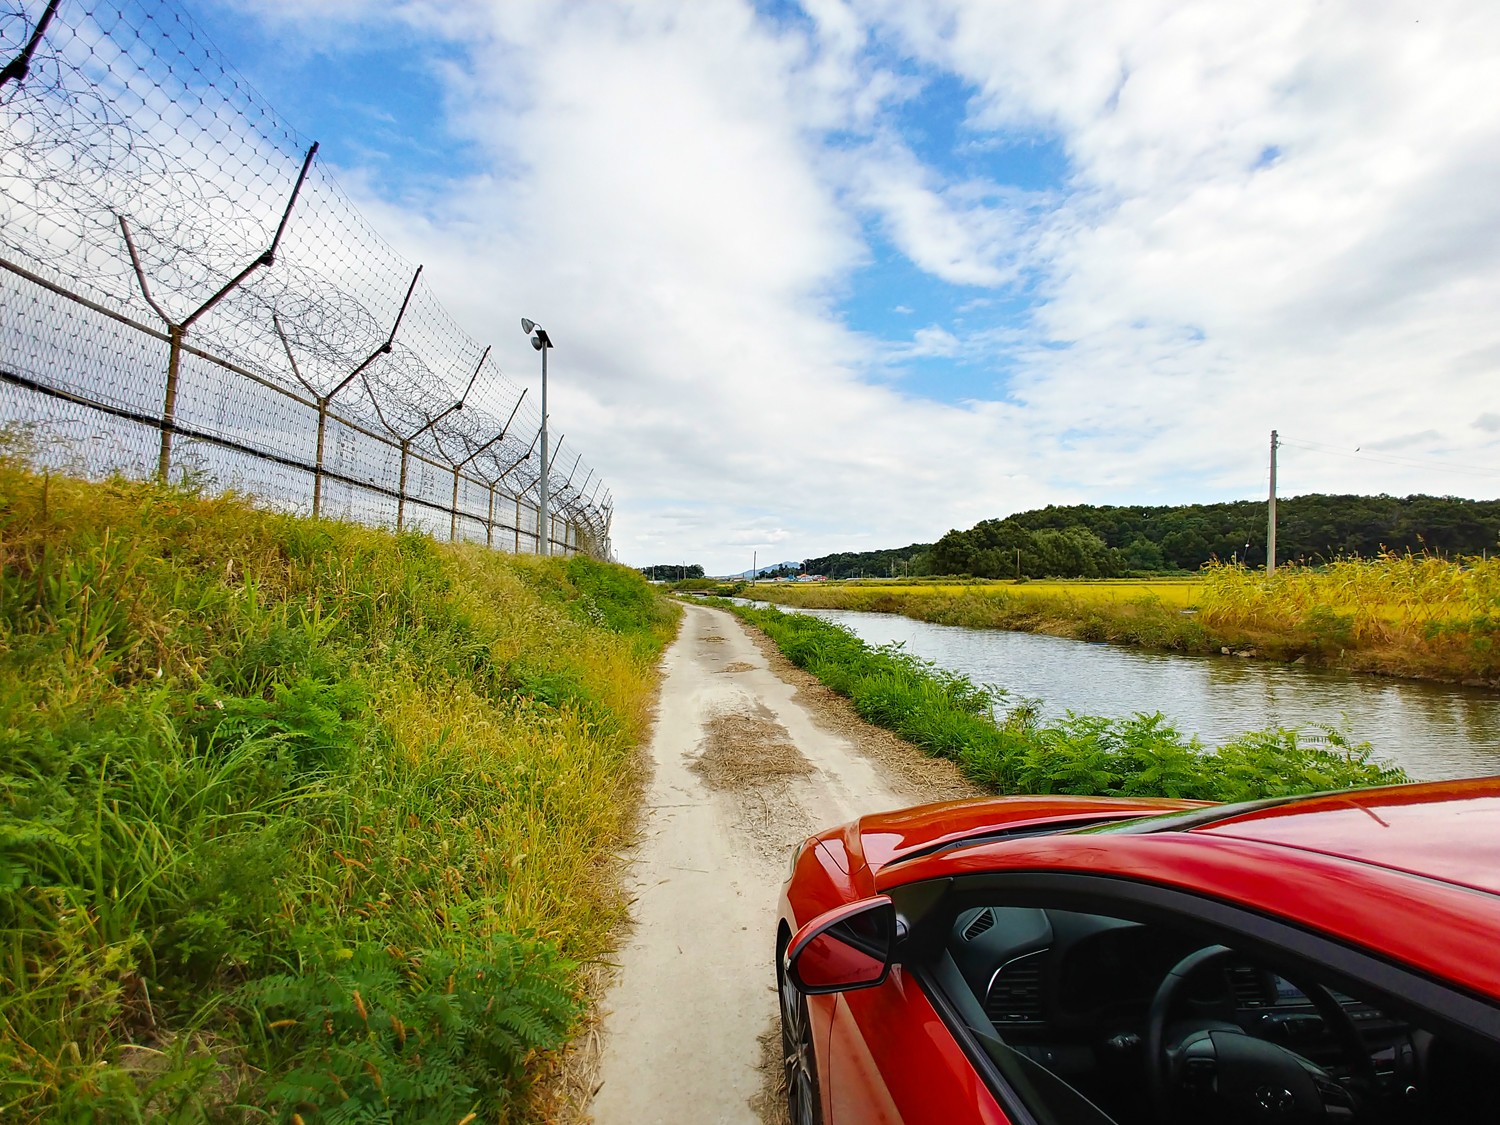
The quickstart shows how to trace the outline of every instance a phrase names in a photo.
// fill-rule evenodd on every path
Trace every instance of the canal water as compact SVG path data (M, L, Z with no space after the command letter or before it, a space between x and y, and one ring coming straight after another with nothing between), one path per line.
M871 645L901 643L909 654L1006 690L1010 701L1040 698L1044 715L1058 718L1066 712L1114 717L1161 711L1184 734L1197 734L1206 745L1217 745L1249 730L1283 726L1313 732L1319 723L1347 727L1355 741L1369 741L1377 755L1402 767L1415 779L1429 780L1500 774L1500 695L1493 691L1223 657L1173 655L1035 634L931 624L896 615L836 610L798 610L842 624Z

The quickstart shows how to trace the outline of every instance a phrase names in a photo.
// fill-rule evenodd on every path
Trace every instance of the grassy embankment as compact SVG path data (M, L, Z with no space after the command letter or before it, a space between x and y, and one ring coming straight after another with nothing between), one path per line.
M1090 641L1107 641L1189 653L1233 652L1385 674L1489 685L1500 678L1500 653L1493 644L1500 626L1500 561L1389 555L1381 558L1341 560L1322 568L1281 567L1269 581L1262 571L1214 565L1194 579L1000 582L973 584L832 583L812 585L760 584L747 594L794 608L832 608L894 613L940 624L1046 633Z
M932 755L953 759L970 779L994 793L1166 796L1227 801L1406 781L1404 773L1371 759L1367 745L1353 745L1336 729L1311 739L1290 730L1254 731L1211 751L1179 733L1160 714L1120 720L1071 715L1060 721L1043 723L1034 702L1024 701L997 716L1004 692L983 687L889 647L874 649L845 629L813 616L722 604L767 633L789 659L850 700L863 719L889 729Z
M656 659L678 614L631 571L590 561L516 558L348 525L269 514L238 500L121 481L99 484L44 477L3 462L0 478L0 1118L9 1121L515 1121L543 1116L547 1067L581 1012L580 963L599 957L626 901L604 873L629 824L636 744L645 727Z

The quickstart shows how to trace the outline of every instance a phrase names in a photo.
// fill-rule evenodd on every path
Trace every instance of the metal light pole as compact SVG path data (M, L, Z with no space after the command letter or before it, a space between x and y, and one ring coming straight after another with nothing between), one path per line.
M549 486L550 467L549 452L547 389L547 351L553 346L546 331L527 318L521 318L521 324L535 349L541 352L541 428L540 432L541 474L538 484L539 490L539 508L538 553L543 556L550 555Z

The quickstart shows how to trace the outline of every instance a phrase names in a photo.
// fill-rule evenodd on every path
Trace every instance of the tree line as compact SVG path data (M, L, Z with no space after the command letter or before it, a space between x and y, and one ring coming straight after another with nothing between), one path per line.
M701 564L660 564L646 567L638 568L640 573L649 580L658 581L677 581L694 578L702 579L706 574Z
M862 552L839 552L828 555L804 560L801 573L840 579L867 577L896 577L928 574L928 557L932 544L913 544L906 547Z
M804 572L836 578L901 575L970 575L976 577L1120 577L1135 574L1195 571L1211 559L1263 568L1266 561L1266 502L1238 501L1225 503L1156 506L1052 505L982 522L967 530L951 530L935 544L866 552L842 552L805 561ZM1427 552L1447 556L1482 555L1500 543L1500 500L1471 500L1456 497L1310 494L1278 500L1277 562L1314 565L1338 557L1378 555L1382 550Z

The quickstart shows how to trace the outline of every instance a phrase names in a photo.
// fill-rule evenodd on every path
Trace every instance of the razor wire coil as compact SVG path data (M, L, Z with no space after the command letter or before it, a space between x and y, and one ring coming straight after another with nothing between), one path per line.
M316 146L289 126L223 57L189 15L170 0L0 0L0 420L44 426L87 471L192 472L281 506L523 551L539 549L537 408L439 302L421 274L380 236L316 155ZM558 447L548 470L555 548L609 555L610 498L575 452Z

